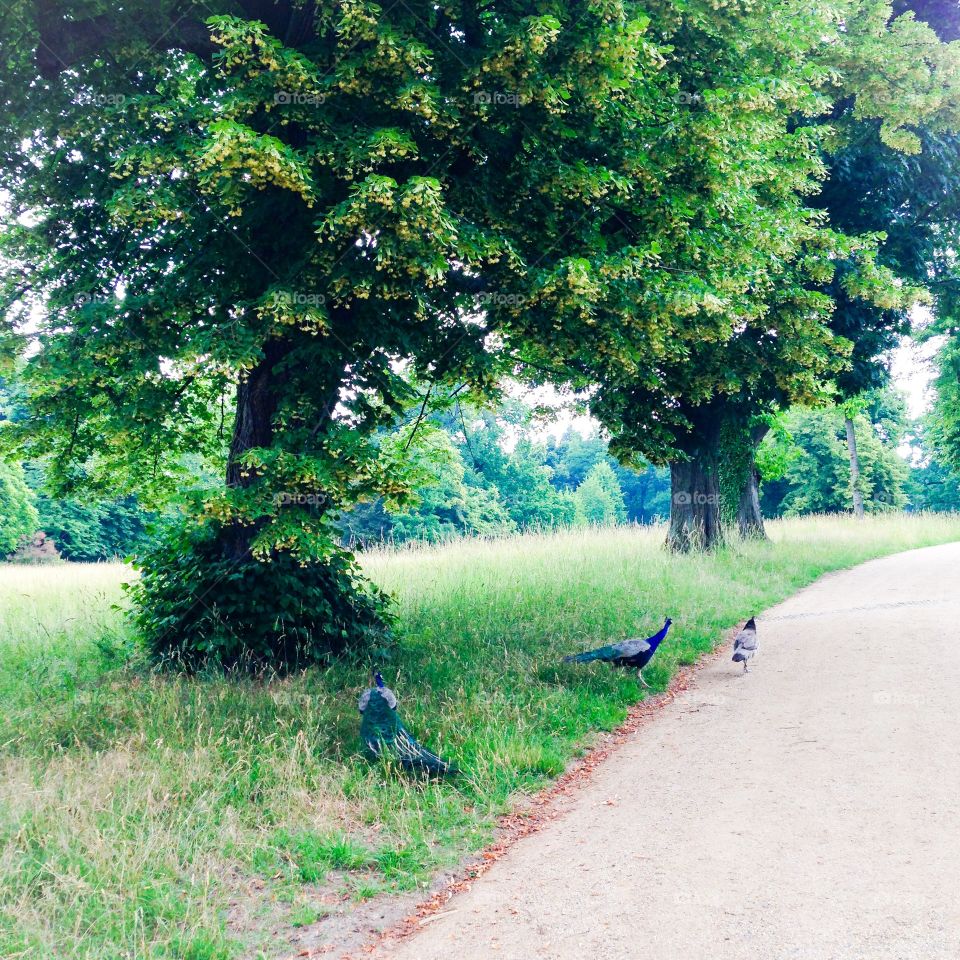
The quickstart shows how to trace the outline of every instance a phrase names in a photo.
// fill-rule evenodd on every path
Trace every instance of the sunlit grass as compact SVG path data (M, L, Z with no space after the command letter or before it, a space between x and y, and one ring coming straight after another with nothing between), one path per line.
M615 727L643 692L632 675L558 662L563 654L657 629L668 614L675 628L645 675L655 688L663 688L676 668L714 645L725 629L829 571L886 553L960 538L960 517L896 515L868 519L812 518L770 524L771 543L735 546L709 557L674 557L662 550L663 529L594 530L368 553L363 562L371 577L398 597L399 646L381 666L413 731L464 767L467 775L451 783L413 782L363 760L358 751L356 697L367 681L365 666L343 664L276 681L156 676L140 660L121 618L123 566L0 567L0 958L221 960L252 955L271 929L312 923L329 908L321 895L334 889L357 901L386 890L412 889L488 840L496 817L519 792L532 791L560 772L593 732Z

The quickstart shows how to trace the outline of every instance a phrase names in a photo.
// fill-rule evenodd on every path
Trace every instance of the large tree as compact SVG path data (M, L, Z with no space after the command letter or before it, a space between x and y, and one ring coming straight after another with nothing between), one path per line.
M806 75L829 100L829 110L784 120L778 147L783 153L791 148L798 177L788 183L782 154L777 158L775 183L757 183L753 195L760 216L776 208L779 230L761 241L763 249L746 259L756 271L744 295L724 300L731 319L728 336L695 340L682 358L661 367L661 376L652 384L614 378L620 388L603 392L597 407L615 433L620 447L672 462L673 492L670 543L680 549L720 542L725 520L734 521L744 535L763 535L753 454L773 411L792 402L824 402L835 390L869 385L879 351L890 345L916 296L915 285L928 279L920 267L932 254L931 233L923 223L927 200L949 180L949 150L940 150L936 131L957 128L956 50L944 45L930 28L908 16L893 20L888 6L872 3L848 5L840 33L805 48ZM877 185L896 197L874 198L870 185L832 174L869 137L896 175ZM824 165L818 170L804 165L801 144L818 143ZM815 194L825 180L828 190L811 202L807 220L797 213L798 193ZM910 182L911 171L934 169L929 189ZM850 207L870 208L870 218L843 216L841 197ZM727 77L731 84L743 83L738 59ZM703 99L708 108L722 110L714 92ZM764 70L766 46L760 49L754 69ZM829 75L816 79L815 68L830 65ZM889 228L896 234L882 243Z
M11 210L1 234L7 326L31 342L25 374L33 416L17 429L3 430L8 442L48 461L48 477L60 492L87 486L162 496L178 487L178 467L187 451L222 463L224 487L201 492L190 518L147 559L140 587L140 627L157 653L283 664L317 655L380 629L378 598L359 588L356 568L337 544L336 511L363 498L404 493L403 447L378 444L383 427L411 403L414 382L426 393L453 383L489 388L505 343L536 343L539 358L620 351L637 370L648 370L713 293L709 284L671 283L671 248L719 244L722 226L706 241L697 236L698 189L673 186L672 168L708 162L706 219L723 220L727 138L711 124L677 117L678 73L668 68L670 33L682 28L681 4L660 4L657 16L672 27L652 33L642 6L631 2L529 4L487 0L442 6L424 2L134 2L13 0L3 19L4 69L0 184ZM633 305L658 291L672 300L658 312L637 314Z

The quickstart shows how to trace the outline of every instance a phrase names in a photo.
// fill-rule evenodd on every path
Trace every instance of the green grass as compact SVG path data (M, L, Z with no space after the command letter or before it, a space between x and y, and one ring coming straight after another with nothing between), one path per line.
M790 594L822 573L903 549L960 539L960 517L886 516L867 520L811 519L770 524L773 543L736 546L709 557L672 557L660 548L664 531L623 528L375 553L363 560L372 579L397 595L401 644L383 671L412 730L469 771L455 782L440 784L405 779L360 758L355 698L366 683L364 667L341 665L275 681L157 676L143 666L115 608L126 571L120 566L0 568L0 958L56 957L60 960L216 960L273 955L268 931L310 924L325 913L334 893L360 901L383 891L411 890L490 840L496 815L558 774L595 731L614 728L642 693L634 677L601 666L562 665L560 655L658 628L668 613L676 624L646 676L657 689L665 686L678 665L709 649L732 624Z

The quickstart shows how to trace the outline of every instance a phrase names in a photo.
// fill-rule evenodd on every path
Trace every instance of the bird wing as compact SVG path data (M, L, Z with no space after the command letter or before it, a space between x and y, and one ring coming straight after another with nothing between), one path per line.
M366 689L360 696L358 703L358 709L360 713L363 713L369 704L370 698L373 691L372 689Z
M617 651L617 657L630 658L647 651L651 650L651 645L648 639L633 638L612 646Z
M752 628L741 630L736 637L734 643L734 650L752 651L756 651L758 647L758 638L756 630Z
M647 639L631 639L578 654L564 657L564 662L586 663L595 661L612 662L625 658L631 658L652 648Z

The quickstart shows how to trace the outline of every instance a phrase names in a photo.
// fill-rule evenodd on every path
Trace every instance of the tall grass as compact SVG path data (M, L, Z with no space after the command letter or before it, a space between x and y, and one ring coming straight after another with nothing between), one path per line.
M345 663L283 679L157 676L142 663L121 619L120 565L0 568L0 958L211 960L274 955L269 931L314 921L328 908L330 891L360 899L384 890L411 889L489 840L495 819L520 792L535 790L561 771L595 731L614 728L643 693L632 675L560 663L560 655L656 629L669 614L675 628L645 675L655 688L663 688L676 668L714 645L726 628L829 571L902 549L960 539L960 517L894 515L867 519L815 518L770 524L771 543L736 545L711 556L674 557L664 551L662 529L593 530L367 553L363 560L370 577L397 596L400 643L380 665L413 730L468 772L449 784L410 780L360 758L355 698L366 682L365 666Z

